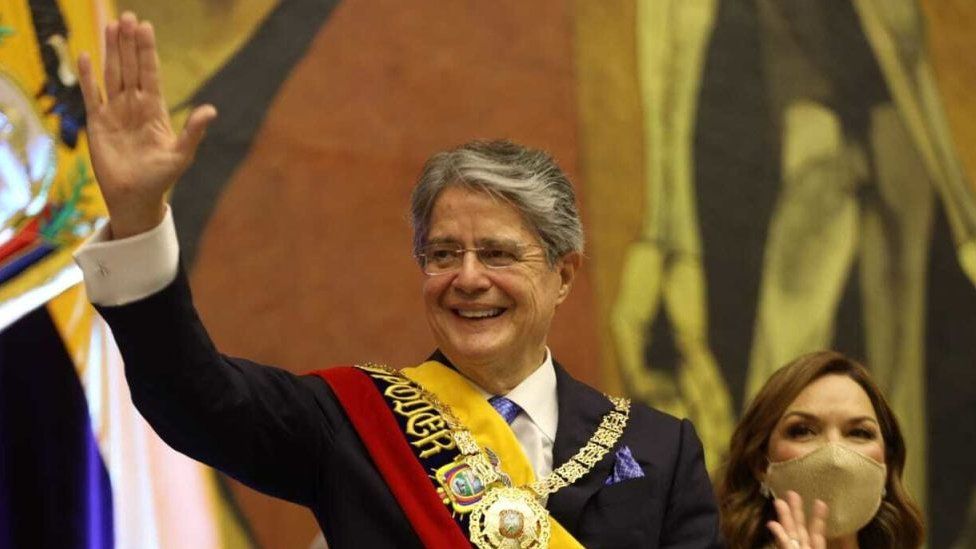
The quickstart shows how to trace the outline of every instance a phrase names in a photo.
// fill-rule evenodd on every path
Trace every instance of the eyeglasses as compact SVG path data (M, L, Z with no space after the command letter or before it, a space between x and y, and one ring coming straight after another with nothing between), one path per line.
M465 248L455 243L432 243L422 247L420 253L416 254L424 273L428 275L438 275L452 273L461 269L466 252L474 252L482 265L492 269L504 269L530 259L537 259L536 254L530 255L525 250L532 248L544 249L542 245L506 243L497 243L479 247Z

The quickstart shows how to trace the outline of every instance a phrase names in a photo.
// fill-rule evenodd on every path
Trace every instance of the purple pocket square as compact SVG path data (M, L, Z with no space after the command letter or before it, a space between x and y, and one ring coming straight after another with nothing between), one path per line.
M615 461L613 471L605 480L604 485L609 486L626 480L644 477L644 472L634 458L629 447L623 444L615 453Z

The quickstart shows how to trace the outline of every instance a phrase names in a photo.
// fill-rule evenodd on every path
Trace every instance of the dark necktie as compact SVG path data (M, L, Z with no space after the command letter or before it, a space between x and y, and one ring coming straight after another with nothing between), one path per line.
M495 396L488 399L494 409L505 419L507 423L511 424L521 411L520 406L508 398L500 396Z

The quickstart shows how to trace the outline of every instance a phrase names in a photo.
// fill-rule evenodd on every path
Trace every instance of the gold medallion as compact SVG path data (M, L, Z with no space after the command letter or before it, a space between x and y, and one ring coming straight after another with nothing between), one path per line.
M470 541L480 549L540 549L548 547L551 533L548 512L530 492L524 489L512 487L497 487L489 490L472 512L469 519Z

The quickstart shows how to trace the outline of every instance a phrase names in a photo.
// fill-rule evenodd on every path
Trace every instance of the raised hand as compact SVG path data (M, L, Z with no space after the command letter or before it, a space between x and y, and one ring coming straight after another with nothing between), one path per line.
M775 547L779 549L826 549L826 522L829 510L827 505L819 499L814 502L813 515L808 524L806 520L801 496L793 491L787 491L785 500L777 498L773 501L779 521L770 521L767 526L773 535Z
M110 226L113 238L122 238L149 230L161 221L165 211L165 194L190 164L207 126L216 118L216 109L210 105L199 106L190 115L182 132L177 136L173 130L160 84L159 65L153 28L148 21L139 22L133 13L125 11L118 22L110 22L105 29L106 46L104 76L106 95L102 97L89 55L82 54L78 61L81 85L87 113L87 131L92 164L110 215Z

